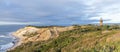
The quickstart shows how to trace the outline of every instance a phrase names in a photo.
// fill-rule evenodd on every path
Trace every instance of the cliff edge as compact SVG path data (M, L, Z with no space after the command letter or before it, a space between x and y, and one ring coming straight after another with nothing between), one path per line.
M30 41L34 42L37 41L45 41L50 39L51 38L55 38L59 36L59 33L65 31L74 29L73 26L68 26L70 27L58 27L44 28L30 27L25 27L20 29L13 33L13 37L14 36L19 39L15 46L12 48L10 49L13 49L22 44L22 43L26 43Z

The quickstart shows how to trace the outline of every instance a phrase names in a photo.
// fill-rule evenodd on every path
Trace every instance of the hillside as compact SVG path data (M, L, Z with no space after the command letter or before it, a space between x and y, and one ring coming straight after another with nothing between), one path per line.
M90 25L80 26L74 25L76 26L68 27L56 27L44 28L44 31L43 28L37 28L33 27L37 30L32 31L28 30L25 29L27 28L22 28L27 31L27 33L24 32L23 34L21 33L20 32L23 32L23 30L19 30L14 34L18 36L19 34L22 35L24 35L21 41L23 41L20 46L14 47L16 48L9 51L7 52L120 52L120 31L119 33L120 29L119 26L112 25L110 26L106 25L101 28L100 27L95 25ZM39 33L42 32L46 32L42 34ZM36 31L34 32L38 32L34 34L33 33L34 31ZM42 36L43 38L40 37ZM30 26L29 28L31 28ZM39 34L39 38L38 36ZM28 32L29 31L29 34Z

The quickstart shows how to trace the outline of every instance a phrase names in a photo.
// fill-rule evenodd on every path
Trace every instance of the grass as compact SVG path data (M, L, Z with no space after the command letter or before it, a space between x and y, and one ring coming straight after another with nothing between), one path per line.
M97 26L93 27L95 26L84 27L86 28L81 28L81 26L76 26L74 30L67 31L63 32L61 32L59 37L55 39L51 39L47 41L39 42L29 42L25 44L23 44L15 49L7 52L120 52L120 41L110 42L106 42L106 39L113 36L114 34L119 33L120 30L117 28L117 30L115 29L110 29L109 32L107 32L103 34L101 34L101 32L100 28L97 28ZM105 27L106 29L108 28L106 27Z

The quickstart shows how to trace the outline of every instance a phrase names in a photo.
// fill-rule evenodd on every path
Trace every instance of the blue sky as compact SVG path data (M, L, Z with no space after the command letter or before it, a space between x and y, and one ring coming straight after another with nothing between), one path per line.
M101 17L105 20L104 23L120 23L119 17L120 15L120 1L118 0L0 0L0 25L8 25L13 24L18 25L27 24L31 24L48 25L60 25L77 24L82 24L93 23L97 23L100 21L98 21Z

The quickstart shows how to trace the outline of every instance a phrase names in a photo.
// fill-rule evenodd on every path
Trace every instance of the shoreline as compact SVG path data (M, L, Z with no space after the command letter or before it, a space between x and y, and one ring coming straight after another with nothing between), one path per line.
M6 50L7 51L9 51L14 49L18 46L21 45L20 40L20 38L14 35L14 31L12 34L9 34L13 37L13 41L11 43L15 44Z

